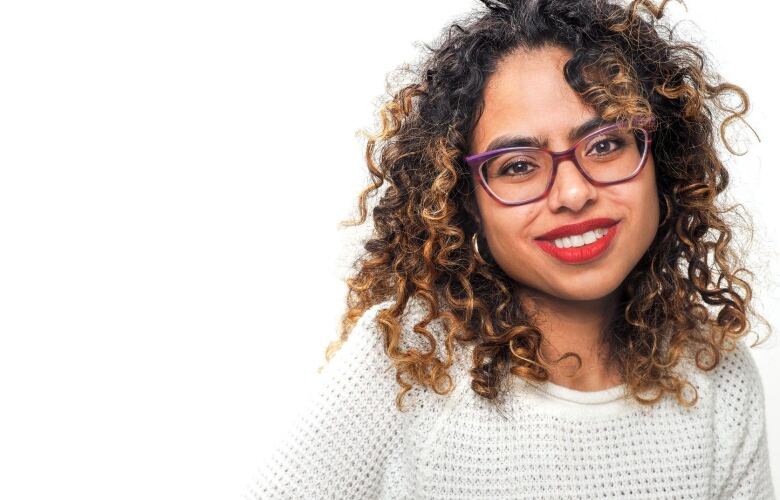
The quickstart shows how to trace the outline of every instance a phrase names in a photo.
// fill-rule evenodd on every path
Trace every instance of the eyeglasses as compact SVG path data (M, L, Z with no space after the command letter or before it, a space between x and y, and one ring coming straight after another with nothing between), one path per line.
M652 140L650 127L656 122L652 116L617 122L588 134L570 148L561 152L554 152L544 148L528 147L506 147L468 156L464 160L471 167L472 175L494 199L505 205L522 205L544 198L550 191L556 176L558 164L564 160L571 160L586 179L595 186L604 186L628 181L639 173L647 161Z

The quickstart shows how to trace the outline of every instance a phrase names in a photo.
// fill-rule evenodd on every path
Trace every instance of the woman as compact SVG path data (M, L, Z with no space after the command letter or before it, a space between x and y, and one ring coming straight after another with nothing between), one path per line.
M659 21L664 7L638 0L626 5L594 0L482 1L487 9L467 22L454 24L417 70L418 80L400 89L382 111L382 130L369 139L366 158L374 181L359 197L360 223L366 222L368 195L386 187L372 212L374 229L351 279L341 338L332 344L310 405L269 454L251 496L257 498L548 498L610 496L653 498L772 498L762 382L744 338L750 330L751 286L738 275L739 256L731 249L732 224L717 199L730 182L728 173L715 151L716 130L745 115L749 98L740 87L718 81L705 70L703 50L675 38ZM742 105L731 109L721 100L728 91L738 95Z

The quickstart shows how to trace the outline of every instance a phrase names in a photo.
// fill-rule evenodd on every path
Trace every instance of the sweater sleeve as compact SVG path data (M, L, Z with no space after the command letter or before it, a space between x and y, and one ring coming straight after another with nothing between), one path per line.
M300 407L284 435L261 461L259 477L251 486L246 498L257 499L283 499L368 498L375 497L383 481L385 465L389 456L400 444L402 437L402 415L395 406L395 397L400 387L395 380L393 366L385 353L382 335L374 320L383 303L375 305L364 313L351 331L347 340L316 377L316 381L309 400Z
M731 355L730 365L724 373L730 376L735 385L731 387L724 417L732 419L733 424L729 426L729 430L736 433L733 438L734 447L732 451L730 464L726 464L730 470L718 496L723 499L775 499L771 475L766 428L763 384L756 364L744 340L739 340L735 351Z

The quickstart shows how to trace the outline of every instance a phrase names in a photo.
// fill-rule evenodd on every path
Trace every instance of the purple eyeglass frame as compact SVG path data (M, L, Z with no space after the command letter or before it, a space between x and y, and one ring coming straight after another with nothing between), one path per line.
M465 157L466 164L470 167L473 178L478 181L489 195L500 203L509 206L523 205L537 201L548 195L556 178L558 164L564 160L571 160L583 176L592 184L596 186L605 186L625 182L637 176L646 163L652 143L652 130L648 128L654 125L656 119L652 116L635 118L629 121L623 120L599 129L586 135L565 151L555 152L545 148L525 147L510 147L497 149ZM617 181L601 182L591 178L578 162L574 152L581 143L595 136L627 124L636 126L645 132L646 138L643 154L638 167L630 176ZM536 197L525 201L517 202L512 202L502 199L489 188L480 167L486 161L505 152L525 150L541 150L551 155L553 161L550 179L543 193Z

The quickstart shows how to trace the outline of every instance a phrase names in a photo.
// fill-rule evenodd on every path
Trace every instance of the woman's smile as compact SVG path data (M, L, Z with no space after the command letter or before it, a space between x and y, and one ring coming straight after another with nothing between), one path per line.
M606 254L619 229L620 224L616 223L606 228L598 228L579 235L566 236L552 240L542 239L534 239L535 243L545 252L563 262L570 264L580 264L592 261Z

